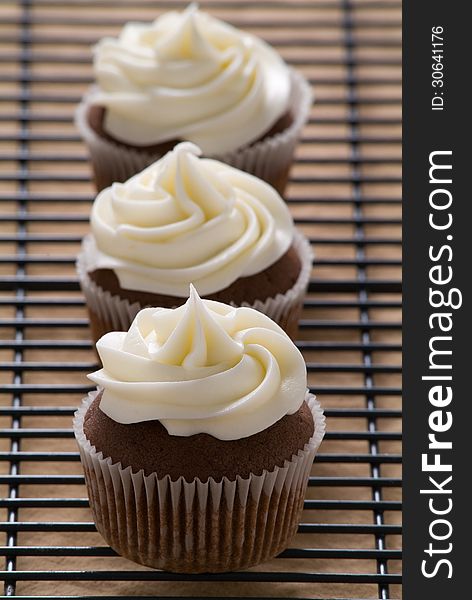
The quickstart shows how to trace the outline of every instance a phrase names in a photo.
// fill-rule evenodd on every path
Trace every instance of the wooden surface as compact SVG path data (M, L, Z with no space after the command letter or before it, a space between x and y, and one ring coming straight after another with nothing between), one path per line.
M306 142L299 146L288 199L316 199L318 203L291 202L294 217L327 220L300 226L308 234L320 240L314 247L318 259L354 259L360 247L354 243L330 244L335 237L355 241L355 204L335 202L339 198L352 199L355 192L368 199L400 199L400 6L394 2L352 1L353 34L358 43L353 52L356 63L351 74L345 61L347 50L342 1L317 0L302 2L282 2L277 9L272 3L219 2L211 12L259 35L277 46L285 59L300 68L313 82L317 100L304 134ZM74 240L88 231L87 220L93 192L83 146L71 122L75 98L80 97L91 79L90 44L104 34L115 34L126 19L149 20L158 16L160 2L78 2L60 3L32 1L30 33L36 41L28 47L32 57L21 84L21 5L7 2L0 5L0 97L0 215L18 215L18 195L23 188L29 196L25 207L32 219L25 224L25 233L46 235L45 241L26 243L25 250L29 256L74 258L79 246ZM17 595L112 595L267 596L307 598L378 598L378 585L358 582L338 583L329 580L325 583L282 583L19 581ZM33 387L87 385L85 374L95 368L92 349L27 349L19 355L0 345L0 360L48 363L48 367L22 371L20 381L11 367L0 370L0 384L20 383L34 386L21 395L24 406L78 406L81 392L57 393ZM25 290L26 297L36 299L58 297L80 300L76 306L27 306L22 314L15 306L0 304L1 340L89 340L89 331L79 293L57 282L57 291ZM394 243L367 244L364 249L368 259L400 259L400 204L371 203L362 206L362 217L369 220L362 230L369 239L388 238ZM147 570L118 557L28 556L17 558L17 570ZM253 570L298 573L377 573L376 559L340 559L327 557L319 559L278 559ZM313 281L322 284L309 297L316 300L359 301L358 292L335 293L323 287L330 281L355 280L359 275L355 264L314 264ZM7 282L0 293L2 299L15 298L16 288L7 281L18 273L18 222L0 221L1 280ZM375 535L350 533L297 534L293 548L374 549ZM97 533L20 532L17 545L104 546ZM52 522L91 521L89 509L21 508L16 517L21 522ZM387 324L400 322L400 309L369 309L368 318L375 326L367 332L373 342L400 343L400 330ZM305 510L304 523L373 524L373 511L345 509ZM372 500L371 487L327 485L309 488L308 498L332 500ZM322 370L310 373L310 384L316 387L364 387L365 373ZM315 462L312 475L323 477L371 477L370 463ZM85 498L83 485L26 485L19 486L19 497ZM361 329L316 327L301 329L300 340L363 342ZM79 462L21 462L20 474L81 475ZM66 281L76 278L71 259L59 264L27 263L25 275ZM364 355L359 351L317 351L305 351L307 362L363 366ZM305 309L304 318L322 322L361 320L360 308L313 308ZM22 438L21 451L77 451L72 438ZM361 161L357 168L351 161L352 108L346 100L352 91L347 82L348 75L361 79L354 89L360 101L356 109L359 122L354 131L362 139L356 148ZM325 409L366 408L366 394L318 394ZM326 440L321 448L324 454L370 454L367 440ZM70 416L26 416L21 418L21 428L70 428ZM367 431L366 418L329 417L328 431ZM365 269L368 280L400 280L400 266L382 264ZM373 375L373 386L399 388L400 374L381 371ZM400 396L386 392L375 397L376 408L400 410ZM370 356L374 365L400 365L400 352L375 352ZM399 432L399 418L377 418L376 427L383 432ZM379 441L378 453L399 454L400 441ZM400 477L400 465L380 464L381 477ZM28 121L19 120L22 107L17 94L29 92ZM399 486L381 488L383 500L400 500ZM400 300L397 293L371 293L369 300ZM398 524L402 515L399 511L385 511L385 524ZM400 537L387 534L385 542L387 549L400 548ZM14 395L3 389L0 406L10 406ZM0 453L11 450L11 438L0 438ZM389 573L400 573L399 561L387 561ZM12 417L1 415L0 427L12 428ZM390 598L401 598L399 585L390 585ZM71 238L61 243L47 242L47 235ZM0 473L10 473L10 461L0 461ZM71 364L68 370L53 371L58 362ZM0 485L0 496L9 497L8 484ZM31 154L26 164L19 161L21 151ZM46 215L71 216L58 223ZM352 184L352 175L362 177L359 186ZM2 508L0 520L8 520L7 510ZM6 533L0 533L0 544L7 544ZM25 145L21 140L22 132L30 137ZM29 169L22 183L22 168Z

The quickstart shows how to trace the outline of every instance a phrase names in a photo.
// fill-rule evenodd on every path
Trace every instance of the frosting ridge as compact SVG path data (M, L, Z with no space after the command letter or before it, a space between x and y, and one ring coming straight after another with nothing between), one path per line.
M250 436L270 426L285 415L296 412L304 400L306 389L306 369L303 357L285 332L264 314L249 308L234 308L218 302L200 299L193 285L187 303L177 309L149 308L139 311L128 332L110 332L96 343L104 367L88 377L104 389L100 409L120 424L158 419L171 435L189 436L198 433L207 433L221 439L237 439Z
M206 154L225 153L251 143L265 133L288 108L290 92L290 78L288 68L276 52L260 39L199 11L196 4L192 4L183 12L171 11L163 14L152 23L129 22L123 28L118 38L104 38L96 45L94 53L94 70L98 88L91 97L91 103L106 107L104 126L107 132L120 141L139 146L151 145L166 141L184 139L198 144Z

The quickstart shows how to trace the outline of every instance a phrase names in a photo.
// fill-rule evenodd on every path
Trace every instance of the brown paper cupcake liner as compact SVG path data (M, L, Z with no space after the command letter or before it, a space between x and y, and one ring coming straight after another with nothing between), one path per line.
M92 281L88 274L95 250L95 244L91 236L87 236L83 241L82 250L77 259L77 271L88 309L93 337L96 341L105 333L111 331L124 331L128 330L137 313L148 305L142 305L138 302L132 303L105 290ZM313 259L313 254L310 244L303 234L296 230L294 236L294 246L302 265L298 278L293 287L286 292L264 300L256 300L253 304L244 302L239 306L245 306L253 308L265 314L277 323L294 339L298 331L298 323L310 277ZM181 304L186 300L182 298Z
M322 409L314 396L307 392L306 401L312 412L315 425L314 434L307 444L280 467L244 478L237 476L233 482L224 477L220 482L210 477L205 483L196 477L191 483L181 477L173 482L169 476L158 478L156 472L145 477L143 469L133 474L131 467L123 468L121 463L114 463L91 445L84 434L83 425L85 413L98 392L91 392L74 416L74 432L80 451L92 513L98 530L110 546L121 555L141 564L156 568L185 573L220 572L248 568L272 558L286 548L297 529L305 495L310 469L325 432L325 420Z
M288 179L289 170L293 160L294 150L302 129L307 119L313 99L311 88L302 75L290 68L292 86L290 110L293 115L293 123L281 132L245 148L219 155L212 155L211 157L261 178L276 188L282 195ZM87 113L90 100L88 93L76 109L75 123L88 148L91 159L95 182L98 192L115 182L123 182L142 170L160 158L162 154L118 144L99 136L88 124Z

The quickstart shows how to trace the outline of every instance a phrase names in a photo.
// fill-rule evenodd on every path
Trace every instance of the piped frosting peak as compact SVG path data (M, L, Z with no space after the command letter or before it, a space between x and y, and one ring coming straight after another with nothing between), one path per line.
M207 155L229 152L255 141L265 133L288 108L290 92L290 75L287 67L275 50L253 35L240 31L221 21L199 11L197 6L193 4L182 12L172 11L162 15L152 23L126 23L118 38L103 38L95 48L94 69L98 87L91 97L91 102L106 107L105 128L115 139L134 145L143 146L173 140L189 140L199 145Z
M139 312L128 332L111 332L102 337L96 345L104 367L88 377L104 389L100 407L108 416L121 423L130 423L159 419L170 434L187 436L199 433L207 433L224 440L244 438L266 429L285 415L296 412L304 400L306 389L306 369L303 357L285 332L264 314L249 308L234 308L221 303L201 299L191 286L189 300L177 309L147 308Z
M123 288L182 297L187 297L189 283L193 282L200 294L206 295L225 289L237 279L259 273L280 258L292 244L294 230L292 218L286 205L274 189L259 179L215 160L201 158L201 150L192 143L185 142L178 145L164 157L124 183L116 183L99 194L92 207L91 223L95 247L89 258L89 270L102 268L114 270Z

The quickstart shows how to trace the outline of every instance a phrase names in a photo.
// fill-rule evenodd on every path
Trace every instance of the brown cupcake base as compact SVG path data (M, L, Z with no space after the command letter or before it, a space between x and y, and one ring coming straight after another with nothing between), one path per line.
M128 424L117 423L100 409L101 391L87 410L84 420L84 433L96 450L111 458L113 462L120 462L123 468L131 467L134 473L143 469L145 476L155 472L159 478L169 475L173 482L182 477L189 483L196 477L205 483L210 476L216 481L221 481L225 477L231 481L235 480L237 476L247 477L252 473L259 475L265 470L271 470L276 466L283 467L284 461L302 449L314 433L313 417L305 401L295 414L287 415L265 430L241 440L220 440L208 434L201 433L190 436L180 436L170 435L160 421L154 420Z
M202 297L212 300L235 305L252 304L258 300L264 301L268 298L274 297L279 293L284 293L295 285L302 267L300 259L293 245L280 259L262 272L249 277L240 278L224 290ZM87 273L91 280L104 291L117 296L127 301L131 304L136 303L143 307L153 307L174 308L185 303L187 299L168 295L136 291L122 288L114 271L110 269L100 269ZM94 340L96 341L104 334L113 330L111 322L104 322L93 310L89 309L89 317ZM291 316L290 321L285 323L290 337L295 337L297 332L299 313Z
M131 144L127 144L116 139L106 131L104 124L106 113L106 108L96 105L90 105L87 110L86 117L88 125L95 134L100 138L124 150L131 150L135 152L143 152L153 156L155 161L170 151L179 143L185 141L181 139L170 140L157 144L142 146L136 146ZM288 129L293 123L294 117L291 111L288 111L273 124L271 128L258 139L248 146L248 149ZM100 169L94 168L94 179L98 192L110 186L116 181L123 182L127 180L130 175L123 171L120 175L119 179L116 179L116 174L111 172L107 173ZM288 180L290 167L288 166L280 171L276 175L269 183L282 195Z
M284 293L296 283L302 267L300 258L293 244L286 253L274 263L264 270L251 276L239 278L229 286L222 290L203 296L204 298L229 304L241 305L245 302L250 304L258 300L264 301L266 298L273 297L278 293ZM186 302L187 298L127 289L121 287L118 278L112 269L98 269L88 273L91 280L105 291L113 295L117 295L131 303L138 302L144 306L149 306L169 308L174 308Z
M274 264L259 274L239 279L224 290L204 297L235 306L249 306L266 314L282 327L293 340L298 335L298 323L311 271L313 256L308 242L302 234L296 230L292 247ZM187 299L170 296L127 290L121 287L115 273L109 269L89 270L88 265L93 262L94 244L92 237L84 238L82 253L78 256L77 269L81 286L85 296L92 334L95 343L101 336L110 331L123 331L128 330L138 311L148 306L171 308L182 305Z
M248 568L273 557L286 548L297 529L313 457L324 435L324 418L318 404L310 394L306 399L315 423L313 435L305 446L285 461L283 467L277 466L258 475L251 473L245 478L238 475L232 482L225 477L217 483L211 476L206 483L197 478L190 482L181 477L173 482L169 476L159 478L156 473L145 476L144 471L134 472L96 451L84 433L83 427L85 412L94 399L95 393L84 404L74 418L74 430L79 447L93 516L98 530L109 544L120 554L134 561L151 567L185 573L221 572Z
M291 69L292 92L289 109L261 139L235 151L211 157L261 178L270 184L282 195L287 182L295 148L303 126L307 119L312 100L312 94L309 86L301 74ZM113 139L103 128L104 109L91 104L94 89L91 94L86 95L76 111L76 125L88 147L96 186L98 191L110 186L114 182L123 182L159 159L180 140L173 140L160 144L144 147L129 146Z
M98 136L118 146L135 150L141 150L162 156L170 151L179 143L186 141L183 139L175 139L155 144L140 146L126 143L116 139L112 135L106 131L104 123L106 115L106 108L99 105L90 105L87 110L86 117L89 126ZM250 147L275 135L282 132L292 125L294 118L290 110L284 114L262 135L247 147Z

